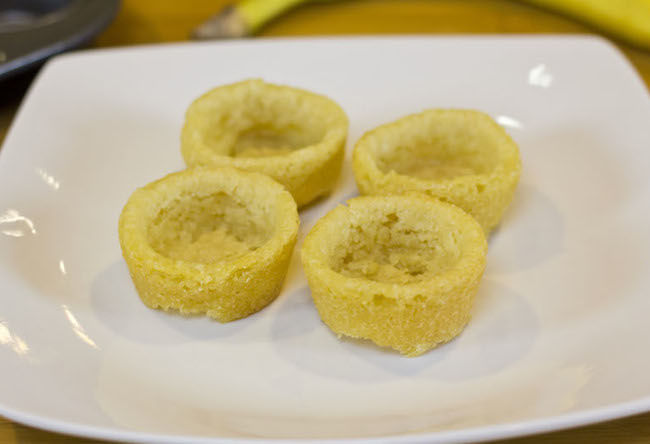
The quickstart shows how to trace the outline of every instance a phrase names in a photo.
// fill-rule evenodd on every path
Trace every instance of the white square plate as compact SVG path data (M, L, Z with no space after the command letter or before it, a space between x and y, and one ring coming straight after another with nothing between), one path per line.
M605 41L579 37L411 37L253 41L160 46L86 52L56 58L42 71L21 108L0 155L0 414L21 422L66 433L137 442L221 442L295 438L306 440L372 438L377 442L441 442L491 439L567 427L650 410L650 273L650 103L646 89L625 59ZM484 109L505 126L520 146L524 165L521 184L500 229L491 236L487 268L469 326L457 339L418 358L406 358L364 342L337 339L318 318L297 257L302 237L320 215L356 193L348 158L340 186L331 197L301 213L301 234L283 294L266 309L246 319L223 325L201 317L186 318L145 308L133 288L118 245L116 220L132 190L184 166L179 152L179 134L185 109L193 99L213 86L252 77L314 90L339 101L351 119L348 150L365 129L433 106Z

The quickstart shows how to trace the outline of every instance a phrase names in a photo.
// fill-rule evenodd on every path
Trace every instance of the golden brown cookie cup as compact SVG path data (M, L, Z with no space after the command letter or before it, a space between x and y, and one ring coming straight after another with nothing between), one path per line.
M320 219L306 237L301 252L302 261L314 301L322 320L337 334L368 339L381 346L390 347L408 356L416 356L458 335L469 320L474 297L485 266L487 245L482 228L473 218L459 208L419 193L411 193L401 196L367 196L350 199L347 206L339 206Z
M353 156L353 169L358 188L362 194L399 194L409 191L418 191L459 206L476 218L488 234L498 223L511 201L520 175L521 165L518 147L503 129L487 115L481 112L468 110L429 110L418 114L410 115L367 132L355 145Z
M181 137L181 151L187 166L227 166L268 175L286 187L296 200L298 206L302 206L331 191L337 181L341 168L348 128L348 120L343 110L329 98L300 89L266 83L260 80L248 80L213 89L194 101L188 109Z
M264 175L227 168L197 168L174 173L135 191L123 209L119 223L119 236L123 255L138 293L147 307L176 310L184 314L205 314L223 322L245 317L261 309L277 297L282 286L296 239L299 223L296 205L290 194L279 184Z

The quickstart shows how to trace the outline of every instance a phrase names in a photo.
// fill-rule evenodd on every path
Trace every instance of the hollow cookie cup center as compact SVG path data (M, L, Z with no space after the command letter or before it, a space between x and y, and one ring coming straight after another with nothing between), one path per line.
M348 226L343 237L345 243L337 243L336 252L330 259L332 269L345 276L366 279L378 282L401 284L405 284L427 280L451 267L457 262L459 255L459 248L453 235L439 233L425 226L417 228L408 221L413 215L408 213L399 215L395 212L390 212L359 224L352 224Z
M159 253L172 259L190 262L209 264L235 259L255 250L265 243L272 235L270 216L262 213L255 215L251 208L222 192L200 195L187 191L176 198L171 203L160 210L148 227L147 238L153 249Z

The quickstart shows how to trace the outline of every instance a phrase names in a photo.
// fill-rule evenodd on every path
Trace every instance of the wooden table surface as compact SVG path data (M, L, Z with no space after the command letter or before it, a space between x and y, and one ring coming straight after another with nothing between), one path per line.
M456 33L594 33L590 27L560 15L510 0L349 0L311 4L299 7L273 22L260 33L264 36L329 35L338 34L417 33L421 34ZM121 10L112 25L100 35L92 46L104 47L187 40L190 30L229 2L222 0L124 0ZM587 427L506 441L513 444L565 443L650 443L650 413ZM100 441L72 438L19 425L0 417L0 444L33 443L99 443ZM4 137L30 78L24 76L0 86L0 142ZM650 88L650 52L618 44L635 66L645 82Z

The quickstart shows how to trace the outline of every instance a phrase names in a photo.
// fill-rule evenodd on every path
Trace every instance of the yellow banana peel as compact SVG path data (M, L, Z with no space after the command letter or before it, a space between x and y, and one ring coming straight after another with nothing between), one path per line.
M269 21L291 8L299 4L304 3L309 0L241 0L235 6L239 11L248 28L252 34L256 32Z
M193 30L192 38L199 39L236 38L248 36L254 34L264 25L287 10L310 0L240 0L225 8L220 12Z
M606 33L637 46L650 49L650 0L522 0L525 2L570 16L600 29Z
M650 49L650 0L515 0L558 12L589 24L617 38L640 47ZM194 38L241 37L254 34L269 21L291 8L303 3L323 0L240 0L195 30Z

